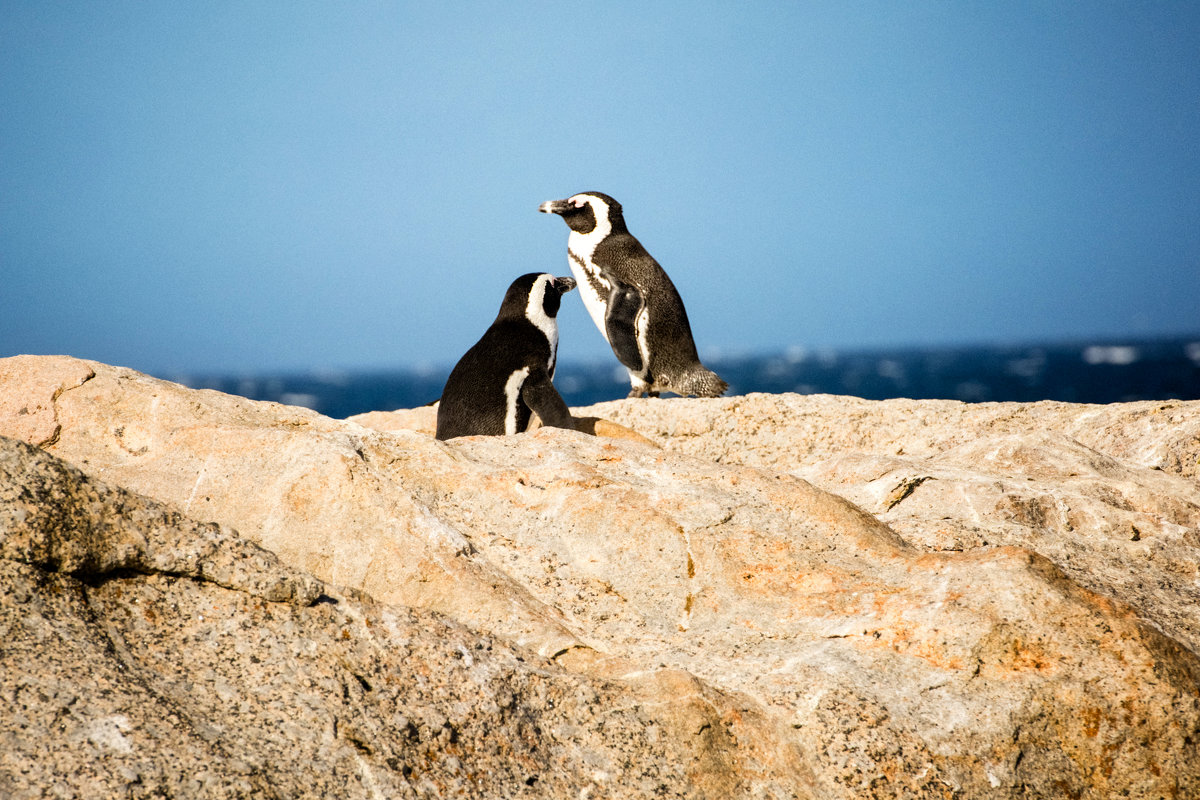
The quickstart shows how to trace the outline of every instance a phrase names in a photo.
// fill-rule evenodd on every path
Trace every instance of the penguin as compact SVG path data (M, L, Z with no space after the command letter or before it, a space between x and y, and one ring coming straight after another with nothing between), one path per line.
M577 280L586 309L629 374L631 389L628 397L658 396L664 390L683 396L717 397L725 392L729 384L701 364L682 299L667 274L626 227L621 206L614 198L600 192L584 192L562 200L547 201L538 207L541 212L560 215L570 229L568 241L568 264Z
M544 425L571 429L575 427L567 405L552 383L556 362L558 335L557 317L562 295L576 287L575 279L530 272L517 278L508 288L497 317L481 338L458 362L449 375L437 412L436 439L444 440L460 436L514 434L528 429L532 411L536 412Z

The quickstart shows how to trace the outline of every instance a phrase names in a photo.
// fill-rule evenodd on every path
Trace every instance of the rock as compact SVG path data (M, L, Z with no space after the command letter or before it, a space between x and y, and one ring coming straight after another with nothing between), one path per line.
M7 434L39 446L49 445L56 441L60 429L55 410L55 402L63 392L76 388L95 376L87 362L63 356L35 357L18 357L2 360L3 364L0 368L0 377L4 382L4 391L0 393L0 418L5 420Z
M578 431L591 435L606 438L621 439L655 447L659 446L631 428L613 422L604 418L572 416ZM540 428L540 421L535 416L534 421L539 423Z
M1200 401L1146 401L1103 406L1054 402L1022 403L965 403L957 401L900 399L877 401L829 395L755 394L712 400L678 398L638 404L614 401L575 410L579 413L594 413L634 427L654 441L670 440L670 448L727 462L785 470L830 459L846 451L925 458L984 437L1052 430L1136 467L1161 470L1185 477L1200 478Z
M313 603L320 595L319 583L306 574L278 564L276 557L215 523L199 524L123 490L93 485L63 462L42 455L40 450L22 450L15 440L5 439L6 448L0 454L0 557L47 571L88 578L122 572L171 575L203 580L273 602Z
M1148 408L884 403L793 395L690 401L633 400L574 410L634 429L662 447L548 428L512 437L468 437L443 443L415 431L382 432L297 409L190 390L102 364L12 358L0 363L0 397L17 387L64 385L85 366L95 377L60 394L20 400L50 410L61 430L45 448L91 476L164 501L185 515L231 528L327 584L365 591L397 614L443 614L454 629L479 633L575 680L635 696L640 709L695 707L687 722L644 724L644 737L677 738L663 762L678 774L701 762L696 797L1185 797L1200 791L1200 664L1185 611L1197 578L1184 561L1171 572L1166 554L1152 557L1145 596L1131 590L1145 564L1116 546L1105 525L1121 523L1097 503L1068 525L1046 525L1052 507L1010 500L1007 511L980 506L990 482L1089 497L1111 491L1109 508L1154 520L1134 545L1188 558L1195 485L1187 472L1198 413L1193 404L1164 404L1157 417ZM640 796L637 766L611 773L613 796ZM969 501L931 494L960 476ZM18 429L18 421L0 418L0 433ZM698 737L705 758L688 755Z
M879 517L908 542L930 551L962 551L1018 544L1046 556L1083 587L1121 600L1195 652L1200 652L1200 478L1200 402L1142 402L1102 406L1044 402L1027 404L894 400L875 402L843 397L758 394L709 402L690 400L600 404L584 411L603 415L637 428L667 448L729 463L768 468L793 474L849 499Z
M208 390L196 391L124 369L80 362L50 361L45 375L39 359L19 357L0 361L0 396L8 396L7 384L58 386L53 375L76 375L82 367L97 369L92 378L70 391L31 400L53 410L63 430L51 451L98 478L168 503L189 517L222 523L324 581L365 591L378 601L437 609L549 656L580 643L555 610L537 602L502 570L475 555L469 539L434 516L423 501L393 482L399 477L385 466L397 454L404 458L410 443L420 443L414 452L444 447L411 430L389 435L330 419L304 408L250 401ZM479 588L476 594L461 591L464 584ZM0 422L0 434L9 434L8 422Z
M347 421L384 432L413 431L434 437L436 431L437 403L415 409L404 409L393 411L373 411L349 417ZM632 429L602 418L573 416L573 420L577 430L591 435L639 442L653 446L658 446ZM531 419L530 432L542 426L540 420L535 413Z
M368 598L320 584L220 526L193 522L151 500L91 480L62 462L13 439L0 438L0 630L0 698L0 794L7 798L60 797L319 798L532 797L700 797L747 791L746 775L732 765L764 755L734 739L756 712L682 673L668 670L622 683L584 678L431 613L377 605ZM803 776L787 775L789 785L802 785Z
M347 421L372 429L387 432L413 431L432 437L436 433L437 403L413 409L403 409L392 411L372 411L348 417Z

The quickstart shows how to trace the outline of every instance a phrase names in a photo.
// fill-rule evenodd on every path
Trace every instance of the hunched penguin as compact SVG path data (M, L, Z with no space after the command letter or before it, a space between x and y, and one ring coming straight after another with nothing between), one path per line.
M470 435L502 435L522 432L528 428L532 412L536 412L544 425L575 429L568 407L552 383L555 370L558 338L557 315L563 295L576 287L575 279L530 272L517 278L508 289L497 317L481 338L458 362L451 372L442 394L437 414L436 438L441 440Z
M681 297L664 270L627 229L619 202L600 192L584 192L562 200L542 202L539 211L560 215L569 227L568 263L578 282L586 309L629 374L631 386L629 397L656 396L663 390L684 396L716 397L724 393L729 384L701 364Z

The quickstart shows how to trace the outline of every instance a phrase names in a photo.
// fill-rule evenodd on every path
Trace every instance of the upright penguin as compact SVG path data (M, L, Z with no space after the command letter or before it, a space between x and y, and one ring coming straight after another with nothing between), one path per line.
M584 192L563 200L542 202L539 211L560 215L569 227L568 260L590 316L629 373L631 385L629 397L656 396L662 390L686 396L716 397L729 388L727 383L701 364L681 297L664 270L627 229L619 202L600 192Z
M572 290L577 283L571 278L530 272L516 279L508 289L496 319L476 344L459 360L447 380L438 409L436 439L443 440L459 436L513 434L527 430L533 410L545 425L573 429L574 425L566 404L552 383L556 362L558 331L556 318L563 294Z

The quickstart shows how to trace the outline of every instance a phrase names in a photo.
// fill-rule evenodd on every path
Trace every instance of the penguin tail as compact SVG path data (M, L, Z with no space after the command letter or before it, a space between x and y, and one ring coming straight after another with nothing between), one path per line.
M720 378L717 374L699 364L695 369L683 376L678 389L673 389L683 396L714 397L721 396L728 388L728 383Z

